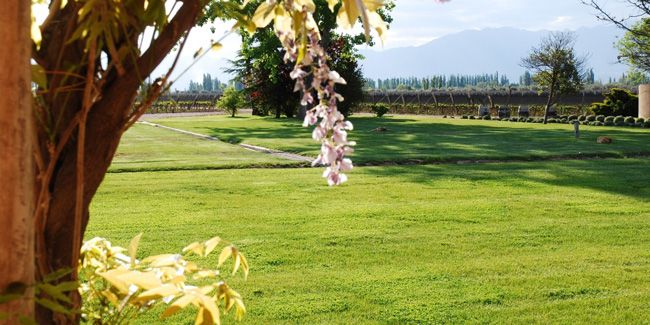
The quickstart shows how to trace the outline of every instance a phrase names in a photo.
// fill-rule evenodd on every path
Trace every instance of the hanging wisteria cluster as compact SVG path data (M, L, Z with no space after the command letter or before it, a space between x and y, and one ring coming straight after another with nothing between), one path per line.
M352 152L355 143L347 140L347 131L352 130L354 126L338 111L337 103L345 99L335 91L336 84L346 84L345 80L335 71L331 70L328 65L328 57L320 43L320 35L313 17L315 6L312 0L267 0L257 8L253 20L258 27L263 27L274 21L274 29L286 52L285 60L296 63L290 77L296 81L294 90L302 93L301 105L314 105L306 113L303 126L316 125L312 133L313 139L321 143L320 155L313 161L312 166L323 165L328 166L323 174L330 186L341 184L347 180L346 172L353 169L352 161L345 156ZM341 0L337 15L338 25L350 29L359 17L363 20L366 36L373 27L381 37L387 27L376 11L384 4L377 0ZM334 11L340 0L328 0L330 10Z
M335 71L330 70L327 64L327 56L318 41L318 36L315 32L309 36L310 45L306 55L308 61L315 62L311 67L312 75L310 88L306 86L305 80L309 75L303 68L302 64L297 64L291 75L292 79L296 79L296 85L295 90L304 93L300 105L313 105L315 101L312 94L314 91L317 95L317 104L306 112L303 126L309 126L317 124L312 133L312 139L321 142L321 151L318 157L312 162L312 166L320 164L328 166L323 175L327 180L329 185L338 185L346 181L347 177L343 172L349 171L353 168L352 161L344 156L353 151L354 143L347 140L347 130L353 130L352 122L345 121L345 117L337 110L337 102L343 100L342 96L335 91L335 84L346 84L345 80Z

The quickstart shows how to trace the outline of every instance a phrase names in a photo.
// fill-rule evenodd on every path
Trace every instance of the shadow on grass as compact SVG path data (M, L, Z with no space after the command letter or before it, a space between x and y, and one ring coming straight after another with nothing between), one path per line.
M531 182L563 187L586 188L646 200L650 199L650 189L647 185L649 181L650 159L616 159L552 161L532 163L499 163L452 165L430 165L413 168L406 166L388 166L380 168L366 168L364 172L381 177L387 177L386 183L390 184L392 178L406 179L411 182L431 186L438 186L438 181L442 179L461 179L469 181L479 186L485 182L500 182L513 186L528 187ZM617 202L610 202L611 206L616 206ZM620 174L615 171L626 170Z
M511 160L515 159L528 160L570 157L574 158L600 156L605 157L623 157L627 155L646 154L650 153L650 132L640 129L591 127L583 129L580 139L575 139L571 125L555 124L543 127L538 125L527 127L518 123L492 121L477 125L460 121L451 122L442 119L420 120L405 118L378 118L358 117L351 119L355 126L355 130L349 134L349 138L357 142L356 152L352 156L356 163L367 164L447 162L461 160ZM320 146L310 138L311 128L303 128L297 119L280 119L268 118L263 121L271 127L206 127L198 130L231 143L259 144L260 140L273 149L277 149L300 154L315 154ZM596 144L596 137L606 135L614 139L614 143L610 145ZM386 128L385 132L375 132L379 127Z

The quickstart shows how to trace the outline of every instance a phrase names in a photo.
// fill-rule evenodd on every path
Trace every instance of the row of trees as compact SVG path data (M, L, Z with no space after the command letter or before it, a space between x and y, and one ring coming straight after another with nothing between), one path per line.
M473 88L504 87L515 85L529 87L535 85L533 76L528 70L519 77L519 83L512 83L507 76L497 72L493 74L461 75L435 75L430 77L420 78L416 77L400 78L372 79L365 79L365 87L369 89L386 90L413 90L411 89L419 90L472 87ZM583 76L584 83L587 85L597 84L593 69L588 69ZM625 75L617 82L625 84L630 81ZM610 84L615 83L610 80Z
M485 86L485 87L510 85L510 81L507 77L496 72L495 74L463 75L435 75L430 77L420 78L415 77L403 78L370 79L366 79L366 87L372 89L386 90L401 89L425 89L460 88L471 86Z
M201 82L194 81L190 81L189 85L187 90L192 92L201 91L219 91L224 89L228 86L221 82L218 78L214 77L214 78L208 73L204 74Z

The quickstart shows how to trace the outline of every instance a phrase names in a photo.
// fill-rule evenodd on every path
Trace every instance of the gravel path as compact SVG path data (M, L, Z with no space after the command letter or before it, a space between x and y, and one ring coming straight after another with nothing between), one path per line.
M167 118L176 117L188 117L197 116L220 115L225 115L226 113L222 111L212 111L210 112L190 112L168 113L145 114L141 116L140 120L151 120ZM239 109L238 114L248 115L252 115L252 109Z
M272 155L281 158L295 161L306 162L311 162L313 158L308 157L286 152L276 150L263 147L245 144L238 144L238 146L248 150L259 152ZM222 141L216 137L210 136L189 131L170 127L147 121L140 121L136 123L156 127L176 132L200 138L208 140L217 141ZM174 116L178 116L178 114L185 114L183 113L174 113ZM196 113L185 113L187 114L198 114ZM163 115L161 114L155 114L158 115ZM199 113L205 115L204 113ZM187 115L192 116L194 115Z

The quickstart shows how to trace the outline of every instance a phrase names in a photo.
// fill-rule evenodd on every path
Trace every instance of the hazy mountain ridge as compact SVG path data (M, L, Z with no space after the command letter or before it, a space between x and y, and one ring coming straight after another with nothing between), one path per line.
M362 62L363 70L366 77L373 78L408 77L412 76L419 77L443 74L478 74L499 72L508 76L512 82L517 82L524 69L519 66L521 59L529 53L531 48L538 45L541 39L547 35L550 31L530 31L506 27L480 30L469 30L444 36L420 46L389 49L381 52L372 50L360 50L365 57ZM592 27L575 30L577 38L575 49L578 55L587 55L587 67L593 68L597 79L606 81L611 77L619 78L629 68L617 62L617 51L614 44L623 33L615 27Z

